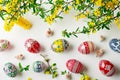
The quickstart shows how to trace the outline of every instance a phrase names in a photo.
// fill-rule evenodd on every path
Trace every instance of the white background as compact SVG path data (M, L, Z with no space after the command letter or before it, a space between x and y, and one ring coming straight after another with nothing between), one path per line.
M5 32L3 28L3 22L0 18L0 39L5 39L10 41L12 46L13 46L11 50L2 52L0 52L0 79L5 80L27 80L28 77L30 77L34 80L52 80L51 75L45 75L43 72L39 73L35 73L32 68L32 65L34 61L39 60L44 61L42 57L38 54L32 54L27 51L24 46L24 43L26 39L31 38L36 39L41 44L43 49L40 53L44 53L48 55L48 56L51 60L50 61L52 64L53 62L57 63L58 71L60 75L61 71L67 70L66 65L66 61L70 59L76 59L83 63L87 69L87 72L85 72L93 78L96 78L100 80L120 80L120 57L120 53L117 53L111 50L109 46L109 41L113 38L120 38L120 31L117 26L113 24L109 27L111 27L111 30L110 31L104 30L100 31L95 34L91 35L80 34L78 38L73 37L69 38L66 38L62 37L61 32L62 30L67 29L69 30L67 31L72 31L76 29L78 26L81 27L85 25L86 20L81 20L77 21L74 19L73 18L73 12L72 12L68 15L64 15L63 14L64 18L62 21L58 20L57 23L52 24L54 25L49 25L37 16L34 16L29 13L26 15L25 16L33 25L33 26L30 30L26 31L22 28L16 25L15 25L11 31L12 32ZM101 57L96 57L96 54L94 53L89 54L91 55L84 55L78 52L78 45L84 41L89 41L87 40L93 41L96 46L104 49L105 50L105 54ZM9 62L13 63L18 69L18 63L20 62L24 65L23 66L30 64L30 70L17 75L15 78L11 78L6 75L3 70L4 64L8 62ZM111 77L107 77L102 74L99 70L99 66L98 64L101 59L106 59L110 61L114 64L117 69L116 73L115 75ZM70 46L69 51L67 51L62 54L57 54L51 50L51 47L50 47L53 41L60 38L65 39L70 43ZM46 37L46 34L45 34L49 27L50 28L54 31L54 36L50 37L51 38ZM21 53L24 54L25 58L24 60L20 61L16 59L15 56ZM80 79L80 75L78 74L72 74L73 78L73 80L78 80ZM58 77L53 80L65 80L66 80L65 77L66 76L59 75ZM106 37L106 40L102 42L100 42L99 36L102 35Z

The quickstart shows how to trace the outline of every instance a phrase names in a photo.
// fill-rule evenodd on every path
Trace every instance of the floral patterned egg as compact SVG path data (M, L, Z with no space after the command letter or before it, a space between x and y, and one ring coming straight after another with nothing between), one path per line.
M110 61L106 60L101 60L99 63L99 70L105 75L109 77L110 76L114 75L115 73L115 67L114 66Z
M46 66L45 65L42 61L35 61L33 64L33 68L34 72L40 72L44 70Z
M28 51L32 53L36 53L40 52L41 47L38 41L37 41L33 39L27 39L25 42L25 46Z
M71 59L66 62L66 66L68 70L74 73L82 73L84 69L84 67L82 63L75 59Z
M79 47L78 46L78 51L83 54L91 54L89 53L94 52L95 48L94 44L92 44L94 43L90 41L86 41L82 43L81 43Z
M55 40L52 44L51 47L53 51L58 52L63 52L68 49L69 45L68 41L67 41L64 39L57 39L59 40Z
M109 44L110 48L114 51L120 53L120 40L116 39L112 39Z
M9 48L10 46L10 42L6 40L2 40L4 39L0 40L0 51L3 51Z
M17 74L17 70L14 64L10 63L6 63L3 69L7 76L8 75L10 77L15 77Z

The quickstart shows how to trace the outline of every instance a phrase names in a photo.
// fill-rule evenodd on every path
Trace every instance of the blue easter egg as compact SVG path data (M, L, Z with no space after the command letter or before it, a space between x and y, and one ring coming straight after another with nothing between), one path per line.
M118 39L112 39L109 44L110 48L114 51L120 53L120 40Z
M45 64L41 61L35 61L33 64L33 68L34 72L40 72L44 70L45 68Z

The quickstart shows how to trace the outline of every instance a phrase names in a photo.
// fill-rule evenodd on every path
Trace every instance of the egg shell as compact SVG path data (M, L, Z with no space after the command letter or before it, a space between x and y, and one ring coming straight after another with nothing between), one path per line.
M110 61L106 60L101 60L99 63L99 70L105 75L109 77L110 76L114 75L115 73L115 67L114 66Z
M37 41L33 39L27 39L25 42L25 46L27 50L31 53L36 53L40 52L41 47L38 41Z
M95 48L95 46L93 42L91 41L86 41L82 43L81 43L78 48L78 51L83 54L91 54L89 53L94 52Z
M54 52L63 52L68 49L69 45L68 41L64 39L57 39L59 40L55 40L52 44L51 47Z
M114 51L120 53L120 40L118 39L112 39L109 43L110 48Z
M0 42L0 51L3 51L9 48L10 48L10 42L7 40L1 39Z
M35 61L33 64L33 68L34 72L42 72L45 68L46 67L44 63L41 61Z
M17 74L17 69L14 64L7 62L9 63L6 63L3 69L6 75L8 75L10 77L15 77Z
M66 63L66 65L67 69L73 73L82 73L84 71L84 67L82 63L75 59L69 59Z

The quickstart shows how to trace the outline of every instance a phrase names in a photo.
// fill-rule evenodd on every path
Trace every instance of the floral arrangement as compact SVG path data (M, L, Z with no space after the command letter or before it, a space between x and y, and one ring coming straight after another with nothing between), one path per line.
M78 20L82 18L88 18L87 26L83 26L83 28L81 31L78 27L76 30L76 31L71 32L67 32L67 29L63 31L62 32L63 36L69 37L72 35L76 36L77 38L77 34L84 33L86 34L95 33L95 32L105 28L109 30L110 29L109 25L114 21L120 28L120 1L118 0L0 0L0 16L4 21L4 28L6 31L10 31L14 25L16 23L21 25L19 26L23 26L23 28L28 29L30 29L31 25L31 23L30 22L26 20L27 22L28 23L24 24L20 22L25 22L21 20L25 20L22 16L28 12L29 11L33 13L34 15L38 15L46 22L50 24L51 24L57 20L58 19L63 19L62 13L63 14L67 14L71 11L69 10L73 10L75 11L75 15L74 16L76 20ZM47 4L47 8L46 6ZM28 26L25 26L26 25Z

